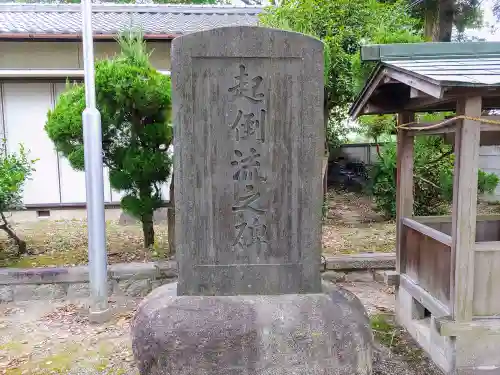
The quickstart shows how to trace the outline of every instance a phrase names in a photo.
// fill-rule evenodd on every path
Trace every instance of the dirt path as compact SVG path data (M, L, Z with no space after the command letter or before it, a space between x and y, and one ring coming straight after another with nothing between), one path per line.
M129 333L130 327L130 319L139 300L131 300L113 301L112 306L116 312L112 320L104 325L90 325L83 305L56 302L38 301L4 304L0 304L0 375L20 375L24 374L41 375L56 374L77 375L138 375L133 358ZM377 345L374 361L374 375L442 375L426 360L406 363L404 359L393 354L388 348ZM380 283L346 283L342 285L356 294L362 301L371 315L382 313L391 314L394 308L394 295Z

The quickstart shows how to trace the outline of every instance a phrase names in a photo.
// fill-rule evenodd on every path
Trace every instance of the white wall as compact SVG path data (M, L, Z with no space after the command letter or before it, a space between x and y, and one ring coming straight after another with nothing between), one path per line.
M55 151L52 142L46 134L44 129L47 111L54 107L58 96L65 88L64 82L30 81L20 79L15 81L0 81L0 138L7 138L7 149L12 152L18 151L20 142L30 151L30 157L38 160L35 165L36 170L31 181L27 182L24 192L24 203L28 205L52 205L85 203L85 173L73 170L66 159ZM83 69L81 43L73 42L28 42L0 41L0 69ZM148 47L152 51L151 62L157 69L170 70L170 41L148 42ZM97 58L111 57L119 51L117 42L95 41L95 54ZM119 202L122 194L111 189L107 173L105 169L105 202ZM162 189L164 199L168 200L168 184Z
M50 140L44 133L44 121L47 111L52 105L52 88L50 84L44 83L3 83L2 89L3 109L8 152L18 152L20 142L30 152L29 157L35 159L41 159L36 162L36 170L33 174L33 179L27 182L24 189L24 204L41 204L60 203L58 172L58 158Z
M50 41L41 42L39 41L0 41L0 69L83 69L83 56L82 47L80 42ZM152 41L147 44L150 52L152 52L150 60L154 67L161 70L170 70L170 41L164 41ZM119 50L118 44L112 41L95 41L95 57L100 58L113 57Z
M5 131L6 144L9 152L18 152L21 143L29 153L30 158L37 159L32 179L27 182L24 189L24 205L52 205L85 203L86 199L84 172L74 170L70 165L68 160L55 151L53 143L48 137L44 129L48 110L54 107L58 96L64 89L65 84L60 82L0 82L1 110L2 127ZM104 169L104 195L105 202L119 202L123 194L111 189L107 170ZM168 181L162 190L164 199L169 200Z

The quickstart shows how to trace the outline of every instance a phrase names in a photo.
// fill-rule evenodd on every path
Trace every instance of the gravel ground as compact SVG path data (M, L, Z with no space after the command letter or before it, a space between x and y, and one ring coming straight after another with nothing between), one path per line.
M95 375L99 374L114 375L138 375L133 358L129 333L131 316L140 299L112 300L112 306L115 312L111 321L101 325L90 325L86 315L86 308L81 304L75 304L58 302L36 301L21 303L0 304L0 374L11 375L31 374L36 375L61 374L74 375ZM425 357L416 361L406 361L404 357L394 354L391 349L378 344L374 360L374 375L443 375ZM379 283L346 283L342 285L359 296L371 315L382 313L391 315L394 307L394 296L391 291ZM418 351L410 339L405 344Z
M398 337L390 348L376 341L373 363L373 375L445 375L426 355L418 346L408 333L400 327L391 327L390 335ZM372 318L375 316L382 316L389 321L394 321L394 294L392 289L376 282L364 283L359 282L355 283L342 283L343 287L349 290L358 296L363 303L367 311Z

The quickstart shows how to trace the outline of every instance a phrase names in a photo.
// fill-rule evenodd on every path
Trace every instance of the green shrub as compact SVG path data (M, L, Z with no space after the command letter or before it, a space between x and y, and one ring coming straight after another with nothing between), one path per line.
M154 245L153 212L162 206L161 185L167 181L171 171L172 160L167 151L172 142L171 113L171 85L170 78L155 70L151 63L141 34L130 33L118 39L122 53L112 59L105 59L96 62L95 73L97 106L101 114L103 157L103 163L109 169L110 183L114 189L127 193L121 200L122 208L142 222L145 248ZM59 152L65 155L74 169L84 170L84 155L82 113L85 107L85 92L83 83L68 87L61 95L55 108L49 112L45 130Z
M32 172L34 171L33 166L36 160L30 160L22 144L18 153L5 153L4 143L3 140L0 144L0 229L6 232L9 237L15 242L18 248L18 252L22 254L26 252L26 245L24 241L19 238L9 224L5 215L7 211L17 210L23 208L22 198L23 188L26 181L30 179Z
M453 197L453 175L454 157L451 146L447 144L440 137L417 137L414 146L414 214L419 216L436 215L441 215L449 212L449 207ZM383 146L379 159L372 169L370 191L374 198L378 210L388 218L394 218L396 214L396 143L391 143ZM478 174L478 193L481 194L493 191L499 183L499 178L495 175L480 170Z

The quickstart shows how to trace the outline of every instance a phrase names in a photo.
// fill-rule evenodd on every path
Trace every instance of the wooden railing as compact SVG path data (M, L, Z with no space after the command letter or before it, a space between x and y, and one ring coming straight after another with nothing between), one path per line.
M441 304L445 306L449 309L451 305L450 296L451 249L452 240L450 236L415 220L403 217L402 222L403 226L402 247L402 276L404 275L416 285L424 290Z

